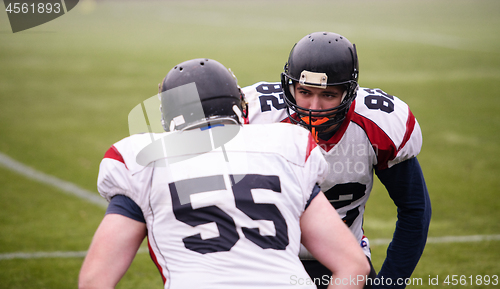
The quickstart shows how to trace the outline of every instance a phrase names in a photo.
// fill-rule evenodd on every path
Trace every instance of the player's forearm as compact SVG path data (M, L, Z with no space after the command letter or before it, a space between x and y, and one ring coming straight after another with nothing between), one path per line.
M78 288L81 289L114 289L115 287L114 285L106 284L104 283L106 282L101 282L100 280L92 279L84 279L86 280L81 279L78 285Z
M399 220L391 243L387 250L387 255L383 265L378 275L379 278L390 278L393 280L400 278L409 278L413 272L423 252L426 242L429 217L422 216L419 220L414 219L415 223L411 224L403 224ZM406 218L407 222L411 220L410 218Z
M126 272L132 262L139 247L146 235L146 224L118 214L106 214L95 234L87 254L81 268L79 278L79 288L114 288Z
M386 170L377 172L378 177L386 187L391 197L398 208L398 219L392 241L387 251L387 257L378 275L379 278L390 278L393 280L410 277L418 262L425 247L431 216L431 205L429 196L423 175L419 165L417 159L413 158ZM406 287L402 284L401 288Z
M116 271L112 268L106 268L102 266L103 262L101 262L99 257L91 255L87 255L79 275L78 286L79 289L98 289L96 288L110 289L114 288L120 279L122 275L116 275Z
M386 259L379 273L379 277L394 278L406 278L410 277L418 262L423 252L426 242L430 222L431 212L430 202L426 202L429 203L422 208L417 210L399 209L398 220L391 244L388 248Z
M340 270L338 270L332 274L331 280L329 284L328 289L358 289L363 288L365 283L366 277L369 273L370 267L365 256L356 261L358 262L353 263L351 262L349 266L346 266Z
M109 288L114 288L118 283L127 270L129 265L122 262L116 261L114 262L106 257L109 255L104 251L96 249L96 246L91 247L85 259L79 274L78 287L80 289Z
M348 228L342 221L337 213L330 204L322 192L314 198L310 205L301 217L302 241L303 244L315 258L330 270L333 278L329 284L329 288L362 288L364 284L362 281L358 282L359 277L364 277L369 273L370 267L365 255L354 236Z

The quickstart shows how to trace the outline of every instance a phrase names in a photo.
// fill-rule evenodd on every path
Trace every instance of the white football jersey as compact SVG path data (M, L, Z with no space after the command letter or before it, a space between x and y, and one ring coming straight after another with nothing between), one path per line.
M127 195L139 205L146 220L150 253L164 280L164 288L295 288L302 280L303 288L316 288L313 284L304 281L309 278L298 257L301 236L299 220L316 184L323 181L327 173L328 165L308 130L293 125L280 123L269 125L253 125L216 127L171 133L133 135L114 144L101 162L98 180L98 190L108 201L116 194Z
M373 168L384 169L416 156L420 151L422 143L421 129L406 103L394 96L388 94L379 89L359 88L355 99L347 115L346 120L332 138L326 141L320 139L318 144L329 165L329 174L325 181L320 184L322 190L363 247L366 255L370 258L370 252L366 240L363 240L363 213L373 185ZM260 82L242 89L249 104L249 124L279 122L285 122L289 121L283 94L280 83ZM301 257L308 258L307 252L301 252Z

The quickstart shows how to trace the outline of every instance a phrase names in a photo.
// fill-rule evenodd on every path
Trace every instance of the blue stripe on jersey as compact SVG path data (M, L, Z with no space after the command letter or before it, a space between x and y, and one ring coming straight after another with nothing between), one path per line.
M305 209L307 209L307 208L310 204L313 199L318 195L321 190L318 184L314 184L316 185L313 188L312 193L309 199L306 204Z
M106 214L119 214L140 222L146 223L143 213L141 209L133 200L128 197L124 195L115 195L111 200L106 211Z

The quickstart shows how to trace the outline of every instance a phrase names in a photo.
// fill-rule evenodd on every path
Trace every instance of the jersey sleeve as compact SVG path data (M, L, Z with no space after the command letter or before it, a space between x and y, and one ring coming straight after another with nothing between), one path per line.
M100 164L97 184L98 192L109 202L115 195L123 195L128 197L142 208L146 206L149 186L146 185L150 182L152 168L147 166L143 166L137 163L136 158L141 149L151 143L151 138L147 135L133 135L118 142L109 148L105 154L103 159Z
M402 143L397 151L396 157L388 162L388 167L392 167L394 165L410 159L417 156L421 149L422 143L422 135L420 127L416 119L410 111L409 117L414 123L411 128L409 126L407 132L409 136L406 141L404 138L405 143Z
M376 169L382 169L389 168L396 164L417 156L420 151L422 144L422 136L419 124L407 104L395 96L390 95L379 89L360 88L355 101L355 112L351 120L363 128L367 135L377 156L377 160Z
M114 145L109 148L100 164L97 184L99 193L109 202L114 195L124 195L129 196L132 190L131 180L132 176L126 165L122 155Z

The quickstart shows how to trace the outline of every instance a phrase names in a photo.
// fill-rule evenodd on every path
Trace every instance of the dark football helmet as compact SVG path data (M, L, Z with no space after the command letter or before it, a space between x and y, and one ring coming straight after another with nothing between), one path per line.
M192 59L179 64L170 70L159 86L159 94L161 102L162 124L165 131L185 130L196 127L216 124L223 121L238 124L246 123L247 116L247 104L235 77L233 73L220 63L210 59Z
M339 34L328 32L316 32L306 36L294 45L290 53L288 61L281 76L282 87L285 95L285 102L287 106L287 112L292 123L300 124L315 132L321 133L334 125L339 124L344 120L358 89L358 60L355 46L347 39ZM344 86L345 92L340 105L331 109L315 110L298 106L294 97L294 83L310 86L323 88L334 85ZM297 118L292 117L292 111L297 114ZM324 120L313 122L311 118Z

